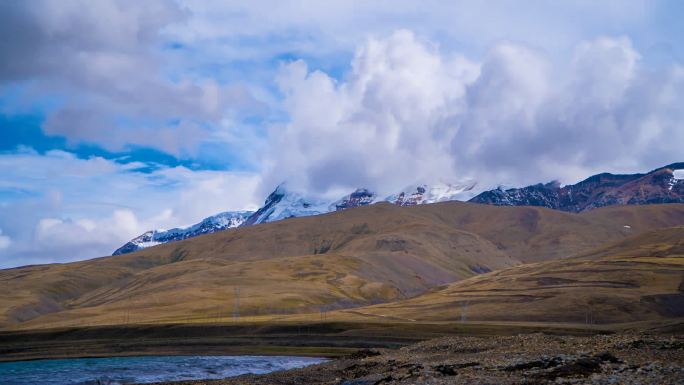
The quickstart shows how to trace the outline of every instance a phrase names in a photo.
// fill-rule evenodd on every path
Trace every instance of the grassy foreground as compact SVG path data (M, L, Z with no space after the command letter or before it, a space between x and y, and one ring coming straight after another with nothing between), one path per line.
M12 331L0 332L0 361L9 361L51 358L93 357L147 355L243 355L247 354L317 356L333 357L347 354L360 348L397 348L421 341L444 336L468 335L473 336L503 336L541 332L560 335L589 335L607 333L632 327L636 325L597 326L553 324L497 323L479 323L333 322L307 323L282 322L278 323L256 323L102 326L93 327L48 329L36 331ZM681 324L668 326L682 329ZM661 328L667 325L659 324L653 326ZM646 325L637 325L640 330Z

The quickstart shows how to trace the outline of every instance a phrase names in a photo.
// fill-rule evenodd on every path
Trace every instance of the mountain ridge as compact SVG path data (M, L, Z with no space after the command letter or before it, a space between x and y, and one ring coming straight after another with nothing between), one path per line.
M148 247L223 230L282 220L288 218L318 215L383 202L387 202L401 206L417 205L464 199L475 190L477 182L465 181L457 183L440 182L430 184L416 184L408 186L398 193L382 198L368 188L360 188L334 201L310 198L301 193L289 191L285 183L280 183L268 197L257 211L226 212L210 217L186 229L201 227L203 231L187 230L180 228L169 230L150 230L119 247L112 255L118 255L136 251ZM535 206L570 212L582 212L605 206L666 203L684 203L684 162L676 162L645 173L625 174L601 173L589 177L573 185L562 186L556 181L509 189L499 188L482 192L468 200L468 202L501 206ZM212 219L228 215L240 216L230 225L225 225Z
M559 182L531 185L526 187L505 189L499 188L483 192L472 198L469 202L503 206L536 206L571 212L580 212L587 211L600 207L618 205L635 205L669 203L684 203L684 174L680 170L684 171L684 162L679 162L655 169L647 173L627 174L620 174L602 173L591 176L573 185L560 186Z
M227 229L238 227L254 213L253 211L227 211L206 218L196 224L190 226L174 228L167 230L160 229L148 231L133 239L114 251L113 255L121 255L157 245L181 240L201 235L208 234Z
M474 189L475 183L449 183L439 182L431 185L425 184L417 184L407 187L398 193L382 199L375 193L365 188L359 188L337 200L331 202L305 197L303 194L287 190L286 183L281 183L268 196L261 207L255 211L225 212L206 218L197 224L183 228L179 228L168 230L150 230L126 243L115 251L112 255L118 255L132 252L156 245L185 239L200 235L233 228L250 226L290 218L317 215L368 205L380 202L388 202L401 206L432 203L453 200ZM223 217L235 217L230 225L223 224ZM198 226L203 231L195 231ZM212 228L212 223L217 223Z

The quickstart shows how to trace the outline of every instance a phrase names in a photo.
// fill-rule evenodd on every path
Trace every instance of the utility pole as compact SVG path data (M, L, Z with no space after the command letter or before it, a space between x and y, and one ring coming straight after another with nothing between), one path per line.
M234 323L238 321L240 317L240 288L235 286L234 291L235 299L233 313L233 317Z
M466 322L467 320L467 313L469 302L470 301L466 301L461 303L461 322Z

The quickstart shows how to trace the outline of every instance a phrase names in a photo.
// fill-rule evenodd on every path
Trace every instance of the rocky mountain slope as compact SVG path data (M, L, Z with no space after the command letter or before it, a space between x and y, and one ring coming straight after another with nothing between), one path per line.
M243 226L276 221L288 218L315 215L347 209L384 201L401 206L424 204L455 200L461 200L463 196L474 188L475 183L448 184L439 182L431 185L421 184L410 186L400 192L381 199L373 192L364 188L359 188L350 194L332 202L328 202L307 198L298 193L288 191L284 183L268 196L263 206L246 221Z
M580 212L611 205L636 205L660 203L684 203L684 163L675 163L644 174L616 175L608 173L598 174L576 184L561 187L557 182L504 190L497 189L484 192L471 199L470 202L508 206L538 206L573 212Z
M371 204L382 201L388 202L402 206L422 204L464 199L474 187L474 183L451 184L439 182L432 185L421 184L408 187L397 194L381 199L374 193L362 187L336 201L330 202L306 197L302 194L288 190L285 184L279 185L266 199L263 206L255 212L242 211L222 213L205 219L198 224L188 227L169 230L155 230L149 231L133 239L115 251L113 255L124 254L159 244L166 243L240 226L247 226L276 221L288 218L317 215Z
M279 185L266 199L263 206L254 212L223 213L207 218L198 224L185 228L149 231L130 241L115 251L113 255L128 253L147 247L232 228L276 221L288 218L318 215L381 202L387 202L402 206L416 205L457 200L466 200L472 197L476 186L475 182L449 183L440 182L432 184L416 184L384 198L365 188L361 188L333 202L306 197L302 194L288 190L285 184ZM571 212L582 212L605 206L622 205L637 205L661 203L684 203L684 163L675 163L644 174L616 175L608 173L599 174L573 185L561 186L556 182L534 185L522 188L498 189L482 192L469 202L502 206L536 206ZM231 217L230 224L225 225L224 217Z
M396 301L420 294L447 284L492 271L506 269L521 263L566 257L649 230L684 224L684 205L614 206L576 214L536 207L502 207L456 202L444 202L429 205L401 206L383 203L311 217L296 218L210 234L145 249L132 253L73 263L22 267L0 271L0 282L6 294L0 298L0 328L31 328L132 323L197 322L228 321L237 310L242 320L280 320L297 315L318 321L321 312Z
M172 242L237 227L244 223L254 212L250 211L236 211L232 212L224 212L204 219L200 222L194 225L166 230L161 229L148 231L141 235L133 239L115 251L112 255L118 255L132 252L160 244Z

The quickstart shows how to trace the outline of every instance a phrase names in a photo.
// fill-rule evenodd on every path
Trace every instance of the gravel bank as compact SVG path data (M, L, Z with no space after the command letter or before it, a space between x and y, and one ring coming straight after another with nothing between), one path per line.
M224 380L180 382L173 385L237 385L268 385L321 384L354 385L411 384L557 384L684 384L684 336L623 335L600 335L588 337L552 336L541 334L528 334L508 337L447 337L427 341L396 350L363 350L350 356L311 367L262 375L245 375Z

